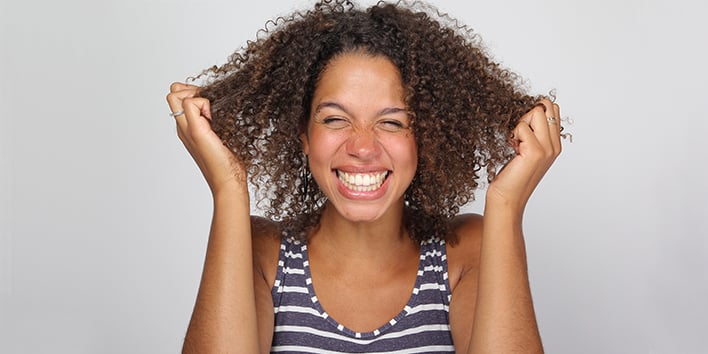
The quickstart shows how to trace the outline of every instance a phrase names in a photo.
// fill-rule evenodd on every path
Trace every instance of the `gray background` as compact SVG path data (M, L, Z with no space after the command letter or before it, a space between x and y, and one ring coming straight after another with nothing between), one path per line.
M0 0L0 353L173 353L179 350L198 286L211 211L210 194L197 169L179 142L164 99L169 84L223 61L270 18L311 2L172 1ZM524 76L535 93L556 88L563 115L576 121L567 127L575 136L532 198L525 220L533 293L544 342L548 353L705 353L708 342L708 260L705 150L708 70L706 4L697 0L498 1L474 2L437 0L436 4L479 32L498 61ZM469 209L480 212L482 206L474 203Z

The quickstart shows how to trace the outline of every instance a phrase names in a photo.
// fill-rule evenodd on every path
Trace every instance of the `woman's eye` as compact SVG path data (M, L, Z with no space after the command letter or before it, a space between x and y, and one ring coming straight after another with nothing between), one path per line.
M391 131L393 132L402 130L406 128L407 127L403 122L396 120L385 120L380 122L380 128L386 131Z
M340 117L332 116L334 117L327 117L323 119L322 118L322 123L328 127L335 129L343 128L347 126L349 124L348 123L344 118Z

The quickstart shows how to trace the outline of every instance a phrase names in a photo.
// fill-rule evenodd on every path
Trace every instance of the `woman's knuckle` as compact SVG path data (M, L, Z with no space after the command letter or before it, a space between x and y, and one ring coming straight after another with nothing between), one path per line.
M175 104L179 102L179 99L174 92L171 92L167 94L166 97L167 102L171 104Z
M181 90L183 86L183 84L179 82L173 82L170 86L170 91L173 92Z
M552 159L556 157L557 155L557 154L552 147L551 148L546 150L545 153L545 157L548 159Z

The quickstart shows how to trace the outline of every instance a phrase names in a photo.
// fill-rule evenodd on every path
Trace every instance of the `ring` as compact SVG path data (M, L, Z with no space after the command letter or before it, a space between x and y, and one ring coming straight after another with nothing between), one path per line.
M169 114L171 117L175 117L181 115L183 115L185 113L184 110L183 110L176 112L172 112Z
M557 124L557 118L555 117L547 117L548 124Z

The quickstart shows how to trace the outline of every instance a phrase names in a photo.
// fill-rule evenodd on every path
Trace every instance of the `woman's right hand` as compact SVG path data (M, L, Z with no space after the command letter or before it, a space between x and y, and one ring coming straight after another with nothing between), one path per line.
M246 176L244 166L222 142L212 129L210 123L211 119L210 102L206 99L198 96L198 86L175 82L170 87L170 92L166 97L176 122L177 134L180 139L201 170L214 196L224 189L235 188L242 190L247 187Z

